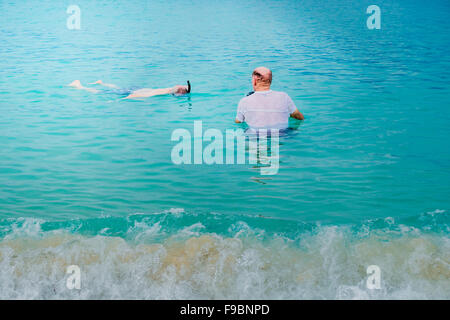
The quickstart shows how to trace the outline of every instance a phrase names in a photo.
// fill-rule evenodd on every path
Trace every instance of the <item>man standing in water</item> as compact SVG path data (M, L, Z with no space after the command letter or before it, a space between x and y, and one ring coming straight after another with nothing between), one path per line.
M245 97L241 99L239 103L235 122L238 123L246 122L251 128L286 129L288 126L289 116L299 120L303 120L304 116L296 107L293 101L285 92L273 91L270 88L272 81L272 73L270 69L263 67L257 67L252 74L252 83L254 91L250 93Z

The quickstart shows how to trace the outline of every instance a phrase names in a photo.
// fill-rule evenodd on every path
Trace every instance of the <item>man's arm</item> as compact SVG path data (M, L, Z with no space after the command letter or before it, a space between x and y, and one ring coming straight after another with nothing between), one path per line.
M300 120L304 120L304 117L302 113L297 109L292 113L291 112L290 117Z
M290 117L300 120L304 120L304 116L303 115L298 109L295 105L293 101L288 94L285 94L287 107L290 113Z
M242 98L238 105L237 111L235 119L235 123L243 123L245 120L243 109Z

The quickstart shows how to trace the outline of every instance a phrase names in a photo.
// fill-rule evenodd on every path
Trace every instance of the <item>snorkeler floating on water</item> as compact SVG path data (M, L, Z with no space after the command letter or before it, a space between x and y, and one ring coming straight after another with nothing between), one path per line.
M101 79L95 82L89 84L97 84L112 89L112 93L116 93L122 95L128 95L123 99L128 99L145 98L155 96L164 95L168 95L170 94L179 96L188 94L191 90L191 86L189 81L187 81L187 85L177 85L173 87L156 89L146 88L123 89L113 84L104 83ZM84 90L94 93L98 93L101 91L96 89L83 86L79 80L76 80L68 85L77 89Z

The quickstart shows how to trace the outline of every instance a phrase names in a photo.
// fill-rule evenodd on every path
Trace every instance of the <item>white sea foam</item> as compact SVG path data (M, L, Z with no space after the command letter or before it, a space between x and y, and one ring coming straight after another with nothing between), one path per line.
M102 235L84 236L60 230L42 232L40 220L28 219L12 225L12 231L0 243L0 299L117 299L121 298L138 299L377 299L391 298L395 299L450 298L450 238L434 235L421 234L405 228L403 235L394 237L378 233L356 240L345 227L320 227L318 232L306 232L300 236L300 244L294 246L284 238L275 236L268 240L261 240L259 236L263 230L253 229L243 221L229 227L235 232L233 238L205 232L205 228L200 222L186 227L179 232L160 241L154 241L165 232L158 223L137 222L128 229L129 239ZM81 268L82 290L69 290L66 286L66 268L70 265L77 265ZM381 289L370 289L366 288L367 266L376 264L381 268Z

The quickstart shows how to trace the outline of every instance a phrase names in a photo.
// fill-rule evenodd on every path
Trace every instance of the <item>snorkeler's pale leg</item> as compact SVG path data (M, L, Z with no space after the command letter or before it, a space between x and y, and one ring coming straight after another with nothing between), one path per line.
M67 85L78 89L80 89L82 88L81 82L78 80L74 80L74 81Z
M80 90L85 90L92 93L98 93L98 90L86 87L83 86L79 80L76 80L74 81L67 86L70 86Z
M132 93L132 94L129 95L124 98L121 99L133 99L141 97L139 96L138 96Z
M107 87L112 88L119 89L120 87L114 84L105 83L101 80L97 80L96 82L90 83L88 84L97 84Z

